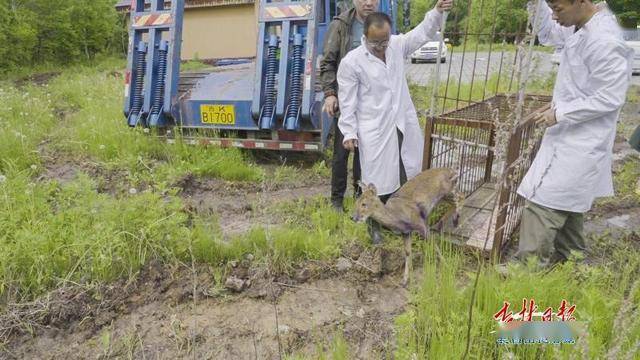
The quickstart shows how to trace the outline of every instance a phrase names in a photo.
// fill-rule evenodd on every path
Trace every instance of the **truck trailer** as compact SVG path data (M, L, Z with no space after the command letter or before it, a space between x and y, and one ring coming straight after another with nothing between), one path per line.
M255 59L227 59L219 62L210 71L181 73L181 47L185 0L133 0L130 9L130 23L127 68L125 78L124 114L129 127L155 128L155 132L174 142L178 133L186 142L208 144L223 147L285 151L302 151L321 152L325 148L333 120L321 111L323 96L319 82L319 67L325 35L339 5L333 0L319 0L284 2L260 0L257 25L258 37ZM395 15L397 6L393 0L381 0L380 10L391 15L395 32ZM211 39L211 46L215 46L215 39Z

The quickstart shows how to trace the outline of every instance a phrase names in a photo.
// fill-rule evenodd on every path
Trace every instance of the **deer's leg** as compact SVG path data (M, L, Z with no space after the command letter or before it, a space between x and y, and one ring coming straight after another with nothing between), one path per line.
M406 287L408 286L410 278L410 272L412 268L412 243L410 234L403 234L404 246L404 254L405 258L404 271L402 283L403 286Z
M457 227L459 223L459 219L464 203L464 195L461 191L460 192L456 186L452 191L454 199L455 208L455 212L453 216L453 227Z

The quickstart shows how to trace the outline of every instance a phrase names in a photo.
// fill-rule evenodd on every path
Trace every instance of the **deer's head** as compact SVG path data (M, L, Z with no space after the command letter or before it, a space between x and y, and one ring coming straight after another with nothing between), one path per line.
M355 212L352 219L357 222L363 222L367 220L374 212L376 208L383 204L380 200L377 195L377 190L374 184L365 185L363 182L359 182L359 186L361 187L362 191L362 195L356 200L355 207Z

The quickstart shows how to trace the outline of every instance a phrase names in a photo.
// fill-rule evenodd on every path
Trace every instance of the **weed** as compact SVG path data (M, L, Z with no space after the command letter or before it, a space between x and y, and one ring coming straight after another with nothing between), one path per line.
M188 72L189 71L194 71L206 69L211 68L211 66L197 60L192 60L181 64L180 69L182 71Z
M510 268L508 278L502 279L491 267L486 267L479 279L477 300L474 306L474 315L471 339L472 352L479 358L501 358L510 354L523 359L555 358L554 350L564 358L575 351L573 347L565 346L552 350L548 347L532 347L513 345L496 346L492 334L497 324L493 317L505 300L518 307L523 298L535 300L539 307L552 306L555 310L563 298L576 306L575 317L584 323L587 330L584 336L584 349L590 358L602 358L611 344L612 336L617 330L613 328L613 320L627 291L632 285L633 275L640 271L640 262L631 254L624 252L617 255L626 258L618 270L592 267L571 262L562 265L547 273L538 272L531 266L519 266ZM466 339L466 326L471 274L464 265L462 254L459 250L444 247L445 260L442 264L435 261L431 243L426 243L425 248L424 278L412 301L412 305L406 313L397 318L398 342L396 357L400 359L423 358L460 358L466 349L461 340ZM625 333L631 338L625 343L632 344L640 337L640 322L635 318L626 326L631 330Z

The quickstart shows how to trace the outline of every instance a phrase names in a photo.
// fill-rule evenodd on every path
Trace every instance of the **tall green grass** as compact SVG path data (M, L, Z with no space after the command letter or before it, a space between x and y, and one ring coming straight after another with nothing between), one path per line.
M6 83L0 83L0 101L2 105L0 109L0 174L11 168L23 170L40 165L40 158L37 151L40 143L57 122L54 116L51 94L45 88L34 86L27 86L22 89L18 89Z
M511 75L509 71L504 70L502 74L495 74L491 76L485 81L484 77L475 79L473 84L467 83L461 83L455 80L440 82L437 93L435 114L463 107L468 105L472 102L478 102L491 97L497 94L513 94L516 90L518 86L516 77ZM411 96L417 111L429 114L434 84L423 85L410 84L409 88ZM552 72L544 76L530 78L527 84L526 94L551 95L555 81L556 73ZM452 75L452 79L456 76Z
M154 136L152 132L128 128L122 111L123 101L122 93L123 87L122 80L111 75L113 72L97 72L91 68L78 67L53 80L49 87L53 95L53 101L64 116L64 123L51 134L53 147L60 152L76 157L81 156L89 157L98 161L107 168L119 168L134 171L149 168L146 180L160 182L164 180L173 181L187 173L205 176L217 177L229 180L260 181L263 175L261 169L247 162L244 156L236 149L223 150L215 147L199 147L188 145L179 140L174 144L169 144Z
M95 182L86 175L80 175L76 180L61 187L56 181L34 182L27 171L9 171L6 180L0 186L0 296L4 294L15 300L42 292L64 280L80 281L84 283L107 281L123 276L130 276L151 258L165 258L181 255L173 253L177 246L191 232L187 226L187 215L181 211L183 205L175 198L167 198L152 192L145 192L118 199L106 194L97 194Z
M250 253L259 261L263 262L275 271L287 272L296 264L308 259L327 260L338 256L345 244L367 239L364 227L356 224L348 218L334 211L322 197L283 203L275 207L269 206L264 210L272 216L284 218L285 225L274 227L255 227L247 233L226 241L204 222L195 223L192 240L193 253L197 260L217 264L238 258Z
M67 69L44 86L28 85L21 89L8 82L2 84L2 95L8 106L1 110L0 176L0 299L13 300L29 299L67 280L85 283L103 282L134 275L148 260L179 261L192 259L217 265L252 253L256 259L279 271L287 271L297 262L307 259L328 259L338 255L343 244L359 237L363 230L332 211L320 198L308 203L292 203L276 209L290 224L268 229L257 228L227 241L220 232L216 220L188 212L174 183L187 174L236 181L283 181L293 174L300 180L299 170L283 166L276 170L275 179L265 179L264 170L251 163L239 150L185 145L178 136L176 144L169 144L147 132L127 127L122 112L122 80L116 75L123 63L117 61L104 63L96 69L82 66ZM39 176L50 166L77 164L75 179L61 182L54 178ZM317 166L309 171L326 176L326 167ZM103 192L104 185L124 191Z
M640 291L629 294L640 270L640 261L628 247L619 247L614 250L615 263L596 267L589 265L569 262L547 273L536 271L533 266L511 267L507 277L503 278L489 266L485 267L479 279L477 297L474 307L470 359L505 358L532 359L567 359L572 357L598 359L603 358L618 344L621 348L616 359L630 353L640 340L640 321L637 316L637 310L625 311L623 305L625 297L634 305L640 300ZM433 256L433 246L427 242L425 250L424 277L412 297L411 304L407 312L397 318L396 325L398 333L396 359L462 359L466 345L468 312L474 274L465 263L465 257L461 251L444 246L445 262L439 263ZM492 318L506 300L512 304L510 309L514 314L520 311L523 298L535 300L541 313L548 305L556 311L563 298L577 306L574 315L578 321L583 321L586 332L575 345L496 345L497 322Z

